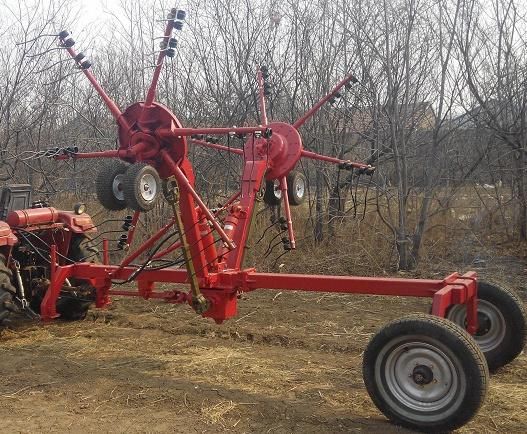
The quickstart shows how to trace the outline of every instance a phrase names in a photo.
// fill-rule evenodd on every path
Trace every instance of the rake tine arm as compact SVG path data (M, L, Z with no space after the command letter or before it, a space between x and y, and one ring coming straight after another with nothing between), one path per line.
M371 174L375 171L375 167L367 164L363 163L354 162L350 160L345 160L334 157L327 156L316 153L312 151L302 150L301 155L303 157L315 160L323 161L336 164L341 165L345 168L355 168L360 170L367 174Z
M79 54L74 50L72 46L68 46L64 45L64 40L60 37L60 42L61 46L65 48L68 53L75 61L81 70L90 82L102 99L119 125L125 129L129 131L130 127L122 116L122 112L117 105L106 93L93 74L89 68L91 65L84 67L79 59Z
M268 122L266 107L264 89L264 80L262 72L258 66L257 73L257 77L259 93L259 104L261 119L262 126L267 126Z
M151 106L154 101L156 92L157 85L166 54L166 49L161 49L158 55L156 65L151 83L144 103L144 107L147 108ZM174 26L174 22L172 19L168 19L161 45L168 47L168 43L170 38L171 38Z
M297 129L301 126L318 111L318 110L338 93L340 89L349 83L354 83L358 82L357 78L353 75L349 75L339 83L325 96L318 101L315 105L292 125Z

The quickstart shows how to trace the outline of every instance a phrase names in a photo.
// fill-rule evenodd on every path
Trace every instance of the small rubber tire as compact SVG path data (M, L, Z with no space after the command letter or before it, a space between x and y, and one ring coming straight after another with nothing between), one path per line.
M363 366L363 377L366 388L373 402L382 413L394 423L410 428L428 432L445 432L461 427L474 417L484 401L489 380L489 374L485 358L478 346L466 331L446 319L424 314L417 314L404 317L388 324L375 334L369 343L364 353Z
M96 196L100 203L107 209L111 211L116 211L125 209L127 206L124 196L124 187L123 183L125 173L130 165L120 160L109 160L101 163L102 166L96 178Z
M527 315L523 303L513 290L502 285L488 281L478 281L478 315L479 329L473 337L485 356L490 371L494 371L514 360L524 349L527 337ZM446 318L465 329L466 323L466 307L462 305L454 305L447 310Z
M136 163L129 167L124 176L124 181L123 185L124 197L127 204L131 209L145 212L154 208L159 198L162 188L160 176L155 168L145 163Z
M300 172L295 170L290 172L287 176L288 196L288 200L291 206L297 206L301 205L305 201L307 194L307 181L305 176Z
M275 206L280 205L282 198L282 192L279 188L279 180L272 180L270 181L266 181L265 192L263 196L263 200L267 205L271 206Z
M12 283L12 272L6 265L6 259L4 255L0 253L0 324L9 317L11 313L15 310L12 295L16 294L16 290Z

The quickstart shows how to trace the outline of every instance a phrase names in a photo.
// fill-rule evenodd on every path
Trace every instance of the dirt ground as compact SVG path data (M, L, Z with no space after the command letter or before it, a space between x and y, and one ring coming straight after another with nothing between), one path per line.
M370 401L362 383L361 360L363 350L370 337L382 324L407 312L427 311L429 301L395 298L261 291L246 295L240 302L239 317L219 326L194 314L189 307L119 298L108 311L92 310L86 320L74 323L56 322L45 326L19 321L1 332L0 432L195 432L320 433L353 432L386 433L407 431L390 424ZM486 403L478 415L462 432L525 432L527 425L527 356L523 353L516 361L493 376Z

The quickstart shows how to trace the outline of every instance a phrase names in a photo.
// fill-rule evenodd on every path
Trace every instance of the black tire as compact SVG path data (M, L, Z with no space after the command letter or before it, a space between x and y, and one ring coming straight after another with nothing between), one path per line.
M85 318L90 306L93 301L93 296L88 296L84 293L89 292L89 282L81 279L71 279L71 285L83 287L83 294L63 294L57 301L57 311L60 315L61 319L69 321L81 320ZM99 263L99 253L97 248L91 244L91 240L87 235L81 234L73 234L71 242L68 257L76 262L86 262Z
M16 290L12 283L12 272L6 265L6 259L4 255L0 253L0 324L9 317L11 313L17 310L14 304L12 295L16 294Z
M478 316L479 328L474 337L485 357L490 371L494 371L514 360L524 349L527 336L527 315L523 304L514 291L501 285L486 281L478 281ZM464 328L466 324L466 307L462 305L454 305L447 311L446 318Z
M301 172L295 171L291 171L287 176L288 196L288 200L291 206L298 206L302 204L305 200L307 195L307 181L305 176Z
M264 194L263 199L266 204L270 206L275 206L280 205L282 197L282 193L279 187L279 180L272 180L270 181L266 181L265 190Z
M394 423L410 428L429 432L444 432L459 428L472 419L482 404L486 394L489 377L488 370L484 356L475 342L465 330L445 319L425 314L415 314L389 323L374 336L366 348L363 361L363 377L366 388L371 398L380 411Z
M159 198L162 189L160 176L155 168L145 163L137 163L130 166L124 175L123 186L124 197L127 204L131 209L142 211L148 211L154 208Z
M96 178L96 194L99 201L106 209L113 211L122 210L126 208L127 206L124 196L123 187L124 175L129 166L128 164L120 160L109 160L101 163L102 166Z
M76 262L85 262L100 263L99 250L94 246L89 236L84 234L73 234L71 239L68 257L72 260Z

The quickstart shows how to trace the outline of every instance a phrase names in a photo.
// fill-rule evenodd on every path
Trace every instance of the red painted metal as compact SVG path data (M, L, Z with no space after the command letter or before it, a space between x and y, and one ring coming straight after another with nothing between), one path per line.
M262 126L267 126L268 122L266 106L264 88L265 83L262 72L258 66L257 71L257 76L259 95L259 102L261 122Z
M133 103L123 113L104 92L91 72L83 70L117 121L119 130L119 150L91 153L80 153L57 158L120 158L131 163L144 161L154 166L163 179L176 179L179 189L179 211L195 275L189 276L186 269L172 267L160 269L146 267L140 273L134 262L154 248L159 250L151 259L156 260L165 258L181 246L181 241L172 239L167 246L158 244L167 238L175 223L175 217L132 252L118 265L109 265L108 244L104 241L104 264L82 263L52 265L52 281L41 307L43 319L56 317L55 304L65 278L91 279L97 291L96 306L102 307L110 303L110 294L160 299L170 303L191 303L194 297L193 293L173 288L167 291L155 290L154 282L164 282L187 286L192 281L196 282L202 294L209 302L209 308L202 314L219 322L232 317L236 314L239 293L261 289L297 290L393 296L428 297L433 299L433 314L444 317L451 304L463 304L467 306L468 330L473 333L477 330L477 280L474 272L461 275L454 273L442 280L432 279L412 279L268 273L243 268L243 260L257 201L263 183L267 180L279 179L282 192L290 247L295 248L295 238L287 195L286 177L302 157L338 164L342 164L372 173L373 169L369 165L318 154L303 149L299 128L313 116L324 104L337 97L342 88L357 80L351 75L344 79L293 124L270 121L267 116L264 91L265 81L261 71L257 72L258 97L261 125L237 127L184 128L173 113L166 107L155 101L156 88L165 54L161 52L144 102ZM194 188L194 174L187 155L187 136L245 134L246 138L243 150L195 138L190 139L194 144L237 154L243 157L243 169L239 191L217 210L209 209ZM137 282L138 290L112 289L112 280L130 280ZM169 19L163 41L167 42L173 30ZM223 227L218 220L220 212L226 212ZM17 223L23 223L25 216L16 214ZM73 58L76 54L71 48L68 52ZM56 264L56 251L54 246L52 252ZM138 220L137 212L134 216L134 227ZM131 242L134 230L128 233ZM51 216L47 215L43 219L49 222Z
M284 175L280 180L280 188L282 192L284 211L287 224L289 240L290 248L292 249L296 249L296 243L293 229L291 213L290 206L288 199L288 191L287 180Z
M62 155L54 157L57 160L64 160L72 158L75 159L103 158L116 158L129 159L134 156L128 150L113 150L109 151L104 151L81 153L76 153L69 155Z
M10 226L7 223L0 221L0 246L13 246L18 243L18 239L13 233Z
M164 59L166 55L166 48L159 52L153 76L152 81L150 86L146 97L144 107L150 107L154 101L158 81L162 68ZM173 31L174 25L174 21L170 19L167 23L162 41L162 46L168 47L168 43Z
M11 227L24 228L29 226L48 225L58 221L59 213L57 209L50 207L39 208L19 210L11 211L8 215L6 221Z
M159 129L156 132L159 137L163 139L169 139L173 137L179 137L199 135L218 135L251 134L258 133L262 134L265 132L265 128L259 126L257 127L233 127L229 128L223 127L205 128L207 127L193 128Z
M243 155L243 149L235 148L215 143L208 142L203 140L195 139L191 139L191 142L198 145L214 149L226 151L240 155Z
M353 75L349 75L336 85L327 95L322 98L309 110L293 124L294 128L298 129L310 118L324 105L332 99L346 84L357 81Z

